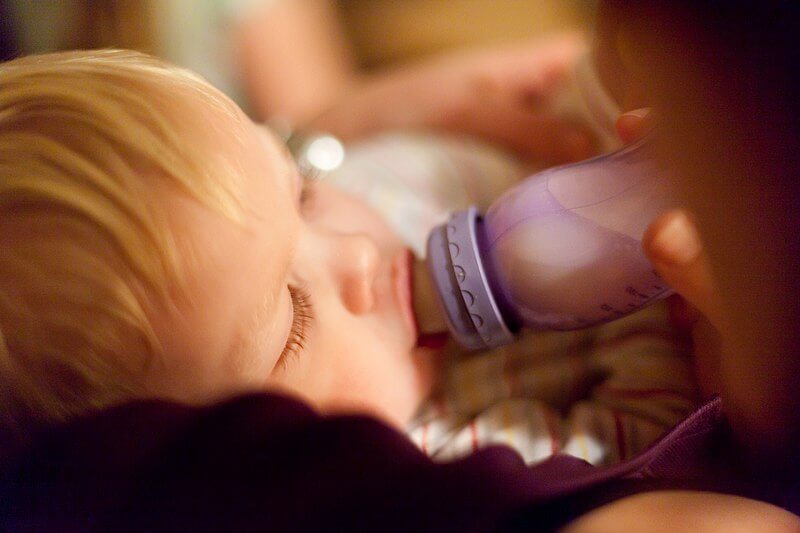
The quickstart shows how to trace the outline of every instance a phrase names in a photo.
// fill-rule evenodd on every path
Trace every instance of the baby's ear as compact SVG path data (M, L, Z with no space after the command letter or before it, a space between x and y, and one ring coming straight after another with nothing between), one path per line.
M625 144L630 144L638 140L646 135L652 127L652 114L650 108L641 108L621 114L618 118L616 124L616 130L619 137Z

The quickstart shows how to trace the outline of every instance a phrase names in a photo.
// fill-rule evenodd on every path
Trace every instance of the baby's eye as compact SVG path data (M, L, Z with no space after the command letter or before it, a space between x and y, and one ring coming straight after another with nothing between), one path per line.
M276 368L285 368L288 359L297 356L301 353L305 346L312 323L313 315L309 291L306 287L302 286L289 286L292 304L293 317L289 335L285 346L276 364Z

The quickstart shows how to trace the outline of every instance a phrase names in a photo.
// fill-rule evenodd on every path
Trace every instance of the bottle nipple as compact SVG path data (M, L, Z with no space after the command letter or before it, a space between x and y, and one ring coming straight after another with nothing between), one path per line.
M435 290L431 283L430 277L424 260L418 260L414 262L414 269L413 273L414 279L414 310L418 325L420 336L443 333L448 330L445 320L439 305L436 299Z

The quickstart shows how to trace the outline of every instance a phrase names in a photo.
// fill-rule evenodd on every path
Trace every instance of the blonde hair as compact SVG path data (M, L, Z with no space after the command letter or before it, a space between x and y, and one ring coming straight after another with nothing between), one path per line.
M23 58L0 65L0 442L25 435L28 427L66 419L74 415L147 394L144 371L161 352L142 294L166 306L182 279L181 262L174 252L173 239L147 176L157 176L235 220L239 215L231 169L209 164L201 149L182 139L187 127L177 121L171 110L188 94L227 115L238 116L234 105L197 76L140 53L116 50L57 53Z

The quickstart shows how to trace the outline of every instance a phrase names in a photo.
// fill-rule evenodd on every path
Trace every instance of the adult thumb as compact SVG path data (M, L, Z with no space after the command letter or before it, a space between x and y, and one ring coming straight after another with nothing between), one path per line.
M689 213L681 209L677 209L665 213L652 222L645 232L642 242L645 253L661 277L679 294L688 302L709 318L712 323L717 323L719 316L719 301L711 268L693 219Z

